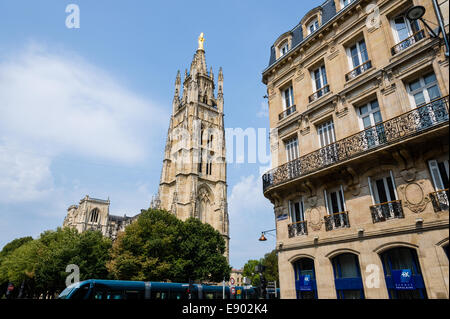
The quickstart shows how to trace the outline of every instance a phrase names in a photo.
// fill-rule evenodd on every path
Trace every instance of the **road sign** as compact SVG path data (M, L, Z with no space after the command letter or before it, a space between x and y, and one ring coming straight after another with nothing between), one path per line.
M235 280L232 276L230 279L231 286L232 285L236 284L235 283Z
M231 287L231 293L233 296L236 292L235 287Z

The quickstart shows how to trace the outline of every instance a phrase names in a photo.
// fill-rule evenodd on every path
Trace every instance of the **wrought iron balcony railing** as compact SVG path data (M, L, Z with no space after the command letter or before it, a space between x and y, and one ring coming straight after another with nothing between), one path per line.
M440 190L433 193L430 193L430 198L435 212L446 211L444 210L449 210L449 189L444 189L446 190Z
M382 222L390 219L399 218L404 218L404 215L401 203L401 200L394 201L378 204L371 206L370 205L370 209L372 216L373 223Z
M289 107L284 111L279 114L279 121L280 121L285 118L287 117L296 111L296 105L293 105Z
M309 103L311 103L316 100L323 96L327 93L330 92L330 88L329 84L327 84L315 92L311 95L309 97Z
M354 78L355 78L361 74L372 68L372 65L371 60L369 60L364 63L358 66L345 75L346 82L347 81L348 81Z
M350 225L348 217L348 212L344 212L334 213L334 214L326 216L324 218L325 225L326 231L329 231L334 229L350 227Z
M301 221L299 222L298 222L291 224L288 225L288 230L289 238L290 238L301 235L307 235L307 222L305 221Z
M434 100L430 103L426 104L386 121L347 137L325 147L319 149L275 168L263 175L263 190L265 191L269 188L302 176L318 171L327 167L361 155L383 146L389 144L417 135L436 127L444 123L448 123L449 117L449 99L447 95L446 97Z
M411 36L392 47L391 52L393 56L402 51L410 47L414 44L418 42L426 37L425 31L424 30L420 30Z

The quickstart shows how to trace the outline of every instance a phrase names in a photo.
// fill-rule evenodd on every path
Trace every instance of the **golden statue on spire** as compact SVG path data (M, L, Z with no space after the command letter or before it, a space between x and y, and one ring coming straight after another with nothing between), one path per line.
M203 44L205 40L204 37L204 33L202 32L199 37L198 40L198 50L204 50L204 48Z

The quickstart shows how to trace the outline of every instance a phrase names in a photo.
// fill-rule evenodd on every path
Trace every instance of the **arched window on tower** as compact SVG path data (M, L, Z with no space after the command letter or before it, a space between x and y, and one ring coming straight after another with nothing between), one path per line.
M91 211L90 216L90 217L89 221L92 222L96 223L98 220L99 210L96 208L95 208Z

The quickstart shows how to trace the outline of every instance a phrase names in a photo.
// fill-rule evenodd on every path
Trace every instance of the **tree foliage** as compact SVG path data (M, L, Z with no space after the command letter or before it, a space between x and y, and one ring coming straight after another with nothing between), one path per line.
M166 211L149 209L143 210L137 221L127 227L124 232L117 239L112 248L111 259L107 266L109 271L116 279L129 280L164 281L185 282L189 280L206 281L221 281L225 278L229 278L230 269L224 256L225 242L221 235L208 224L204 224L195 219L189 219L184 222Z
M272 252L265 254L265 256L259 260L249 260L244 266L243 272L243 276L250 278L252 286L260 286L260 278L259 273L256 272L255 267L260 264L265 267L263 274L264 278L268 281L277 281L279 284L278 260L278 258L276 250L273 250Z
M109 250L111 246L110 240L103 237L100 232L90 231L80 234L76 230L68 228L59 228L55 231L47 231L41 234L37 240L26 240L24 244L14 250L3 258L0 267L0 281L13 283L17 287L24 285L25 295L45 294L53 294L65 288L65 279L70 274L66 272L66 267L71 264L78 265L80 272L80 280L91 278L106 278L108 274L106 267L106 263L109 257Z

